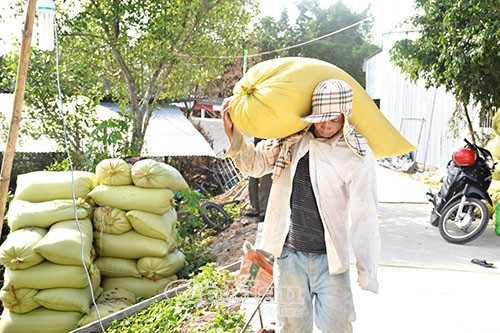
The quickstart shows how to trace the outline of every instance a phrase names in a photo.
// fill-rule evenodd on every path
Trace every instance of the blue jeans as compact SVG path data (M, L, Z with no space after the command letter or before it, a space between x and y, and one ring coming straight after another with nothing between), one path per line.
M350 283L349 272L331 276L328 271L327 255L301 252L285 247L281 256L275 259L274 267L275 295L277 306L278 332L283 333L311 333L313 329L313 321L322 332L335 333L343 333L352 332L352 323L355 319L355 314L352 293Z

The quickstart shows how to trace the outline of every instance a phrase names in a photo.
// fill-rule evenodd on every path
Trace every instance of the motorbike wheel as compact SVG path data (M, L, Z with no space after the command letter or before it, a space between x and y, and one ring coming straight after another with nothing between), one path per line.
M448 242L458 244L462 244L473 241L483 233L487 226L489 221L490 215L489 211L486 205L479 199L470 197L472 198L467 198L461 212L458 212L460 206L461 198L458 198L449 203L444 210L439 221L439 228L441 236ZM457 214L459 217L457 220Z

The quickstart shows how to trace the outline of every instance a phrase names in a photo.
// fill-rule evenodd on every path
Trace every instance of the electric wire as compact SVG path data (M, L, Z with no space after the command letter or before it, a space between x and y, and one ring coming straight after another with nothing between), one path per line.
M345 27L326 34L297 44L277 49L269 51L260 52L255 54L246 54L242 56L197 56L182 54L178 57L185 58L195 58L193 57L204 59L240 59L253 58L261 56L288 50L306 45L326 38L340 33L344 31L348 30L369 20L371 18L366 18L364 19Z
M94 305L100 326L103 332L105 331L99 311L96 302L94 295L94 292L90 275L85 263L84 242L85 241L83 233L80 227L77 211L75 193L74 170L70 151L68 145L66 120L63 103L63 97L61 88L60 69L60 59L58 34L56 20L54 16L54 26L55 44L56 48L55 52L56 56L56 71L58 94L59 109L61 114L63 129L63 135L66 153L70 169L71 179L72 202L73 202L74 217L76 225L80 234L81 246L81 257L82 265L85 271L92 300L92 304Z

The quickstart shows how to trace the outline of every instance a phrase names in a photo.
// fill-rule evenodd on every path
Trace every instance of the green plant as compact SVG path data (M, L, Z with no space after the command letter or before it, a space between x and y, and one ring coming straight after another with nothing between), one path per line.
M180 250L185 254L186 263L183 269L177 274L179 278L185 278L189 277L191 273L196 271L206 264L215 260L215 255L207 248L213 238L214 231L206 226L198 212L201 202L205 197L199 192L191 190L183 190L176 193L178 218L176 227L178 231L178 241Z
M201 272L191 279L187 288L175 297L156 303L144 310L122 320L113 322L107 329L107 333L144 332L223 332L227 333L240 332L245 323L244 313L236 305L236 299L228 297L235 294L236 281L227 270L216 270L211 263L201 268Z

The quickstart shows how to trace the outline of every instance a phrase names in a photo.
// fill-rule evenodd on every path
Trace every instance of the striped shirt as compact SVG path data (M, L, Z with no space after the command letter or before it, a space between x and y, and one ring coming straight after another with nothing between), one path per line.
M309 170L309 152L299 160L293 180L292 192L290 201L291 209L291 224L285 245L299 251L311 253L326 253L326 247L324 235L324 227L320 216L311 182Z

